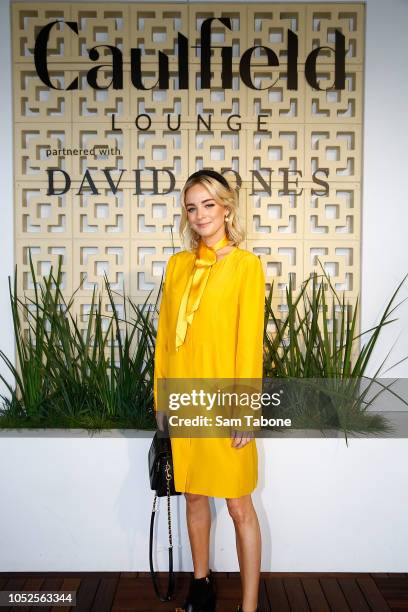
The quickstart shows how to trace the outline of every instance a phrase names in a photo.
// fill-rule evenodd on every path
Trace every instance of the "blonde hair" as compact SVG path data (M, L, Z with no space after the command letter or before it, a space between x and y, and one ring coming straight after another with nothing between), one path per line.
M200 184L205 187L214 200L228 209L228 219L225 224L226 237L236 246L244 240L245 233L240 224L238 217L238 188L226 187L218 180L210 176L204 175L197 177L188 178L181 192L181 209L182 207L179 234L182 242L187 250L194 251L198 246L200 240L200 236L191 227L188 221L185 203L185 195L188 189L196 184Z

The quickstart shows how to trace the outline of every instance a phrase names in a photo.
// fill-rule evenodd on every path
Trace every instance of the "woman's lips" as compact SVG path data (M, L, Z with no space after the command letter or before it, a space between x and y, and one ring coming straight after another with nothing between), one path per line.
M208 223L198 224L196 225L201 228L202 227L204 227L210 224L210 222L206 222Z

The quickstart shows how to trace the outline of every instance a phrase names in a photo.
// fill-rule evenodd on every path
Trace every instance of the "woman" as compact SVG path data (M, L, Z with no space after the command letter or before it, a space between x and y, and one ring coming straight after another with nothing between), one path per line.
M173 378L198 379L262 379L262 367L265 281L261 263L257 255L237 247L244 237L237 216L237 190L233 189L222 175L212 170L200 170L189 177L181 193L182 212L180 234L187 249L171 256L167 265L157 333L155 360L155 407L157 411L157 383L159 379ZM194 570L184 608L187 612L215 611L215 592L212 573L209 567L209 542L211 515L208 497L224 497L236 531L236 545L243 590L243 600L236 610L255 612L257 608L261 553L261 537L258 519L251 498L258 480L258 457L255 436L241 431L229 437L206 438L194 437L171 437L176 490L184 493L186 501L186 516Z

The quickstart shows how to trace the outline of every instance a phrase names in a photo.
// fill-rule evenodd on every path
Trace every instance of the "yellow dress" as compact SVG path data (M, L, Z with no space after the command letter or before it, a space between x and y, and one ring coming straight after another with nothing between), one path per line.
M248 251L236 247L213 265L200 304L188 329L183 345L176 351L175 345L177 316L184 289L194 266L195 254L189 251L182 251L172 255L167 265L159 316L155 354L154 383L154 402L157 410L157 380L163 378L262 378L264 310L265 280L261 262L256 255ZM176 490L215 497L234 498L249 494L255 489L258 479L258 459L256 439L252 440L242 448L233 448L229 437L207 438L193 437L189 438L171 437Z

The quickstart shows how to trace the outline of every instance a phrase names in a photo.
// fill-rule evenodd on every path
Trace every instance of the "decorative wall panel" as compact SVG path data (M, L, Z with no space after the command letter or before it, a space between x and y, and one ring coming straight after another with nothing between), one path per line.
M335 285L352 303L360 289L360 245L364 14L364 4L280 4L156 3L104 4L91 3L35 4L18 2L13 5L15 213L15 259L22 274L20 291L33 291L28 255L31 250L37 274L44 274L63 256L64 290L68 294L78 287L78 314L83 317L95 287L102 291L105 272L116 291L124 290L140 303L157 290L169 255L179 248L180 192L188 174L202 167L214 168L233 181L240 179L240 216L247 233L243 246L261 256L268 286L274 281L276 310L284 310L284 292L291 276L295 288L322 263ZM65 21L51 29L48 47L48 65L51 82L62 90L49 89L38 77L34 63L34 41L43 26L55 20ZM211 24L211 89L202 88L200 72L200 27L207 17L230 17L232 30L216 19ZM92 89L87 83L87 71L99 65L98 84L105 85L112 80L111 53L105 45L113 45L123 53L123 89ZM333 49L336 29L344 35L346 52L345 89L326 89L334 83ZM245 51L255 45L271 48L279 59L279 66L268 66L266 52L261 48L253 53L251 75L256 90L248 87L239 75L240 59ZM288 29L298 37L297 89L288 89ZM188 39L189 89L179 89L179 32ZM311 51L321 45L316 74L321 90L314 88L305 79L305 63ZM143 90L132 85L131 47L142 49ZM232 89L223 88L221 47L232 47ZM168 89L157 88L159 52L167 54L169 69ZM69 175L70 189L64 195L47 195L49 168L55 168L54 183L61 191ZM329 193L324 193L314 177L319 168L326 172L317 176L328 183ZM98 44L99 57L91 62L87 50ZM78 89L64 90L78 77ZM83 174L89 170L95 193ZM77 22L77 35L65 22ZM88 149L74 155L72 149ZM291 194L283 188L287 179ZM152 168L159 170L154 182ZM175 180L169 191L169 176Z

